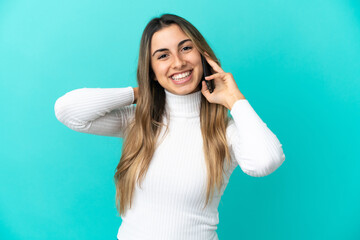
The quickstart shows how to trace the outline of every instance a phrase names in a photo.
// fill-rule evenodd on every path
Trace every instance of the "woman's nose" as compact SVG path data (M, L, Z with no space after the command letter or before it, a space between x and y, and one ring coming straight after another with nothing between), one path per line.
M174 55L173 68L181 68L184 64L185 66L185 62L184 59L183 59L180 57L176 55Z

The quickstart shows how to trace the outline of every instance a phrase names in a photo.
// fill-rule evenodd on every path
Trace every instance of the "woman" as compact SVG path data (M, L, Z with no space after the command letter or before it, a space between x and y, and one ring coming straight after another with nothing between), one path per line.
M123 220L117 235L118 239L187 239L218 239L216 231L219 220L217 211L220 199L227 185L230 175L238 164L247 175L258 177L268 175L277 169L285 159L281 144L277 138L260 118L240 91L231 73L224 72L214 53L198 30L186 20L176 15L166 14L152 20L146 26L141 39L137 75L138 88L80 88L67 93L55 102L55 114L60 121L73 130L86 133L124 138L121 158L116 170L114 178L116 187L116 205ZM213 74L205 79L214 81L215 89L211 94L202 78L203 72L201 58L202 54L211 67ZM228 109L232 117L228 117Z

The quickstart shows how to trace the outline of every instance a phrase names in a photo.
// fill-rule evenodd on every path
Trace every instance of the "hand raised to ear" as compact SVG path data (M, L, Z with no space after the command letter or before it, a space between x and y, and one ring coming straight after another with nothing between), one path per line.
M242 99L246 99L239 89L234 79L232 74L224 72L222 68L214 61L208 56L205 51L205 58L206 60L212 68L215 73L209 76L205 77L205 80L214 80L215 90L211 93L208 91L205 81L202 81L202 85L201 92L210 103L215 103L220 104L231 110L234 103L238 100Z

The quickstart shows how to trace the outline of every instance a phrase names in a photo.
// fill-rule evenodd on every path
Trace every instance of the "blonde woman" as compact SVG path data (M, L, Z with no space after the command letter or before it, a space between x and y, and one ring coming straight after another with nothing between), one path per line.
M218 207L220 199L228 183L231 174L238 165L248 175L258 177L267 175L275 171L285 160L282 146L277 138L256 113L239 89L232 74L224 71L214 53L198 30L186 20L176 15L165 14L160 17L152 19L145 28L141 39L137 72L138 87L112 88L83 88L70 91L55 102L55 113L58 120L70 128L79 132L124 138L121 157L114 176L116 191L116 205L122 220L117 236L119 240L165 239L170 240L213 240L218 239L216 231L219 222ZM212 73L205 81L214 80L215 90L210 93L203 78L202 55L212 68Z

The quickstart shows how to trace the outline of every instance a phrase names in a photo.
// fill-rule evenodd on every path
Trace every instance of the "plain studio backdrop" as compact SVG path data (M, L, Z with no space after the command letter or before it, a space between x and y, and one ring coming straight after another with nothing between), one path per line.
M219 206L219 223L217 231L220 240L235 239L275 239L279 240L298 239L360 239L360 160L359 156L360 72L360 2L353 0L300 0L187 1L89 1L1 0L0 5L0 130L0 240L44 239L61 240L65 239L80 240L115 239L121 220L115 208L114 170L121 156L122 139L78 133L67 128L56 119L54 109L55 100L69 91L79 88L119 88L136 85L136 71L141 34L148 21L165 13L173 13L190 21L205 37L221 61L224 71L232 73L241 91L258 114L282 143L286 159L283 165L268 177L256 178L244 174L239 167L234 170Z

